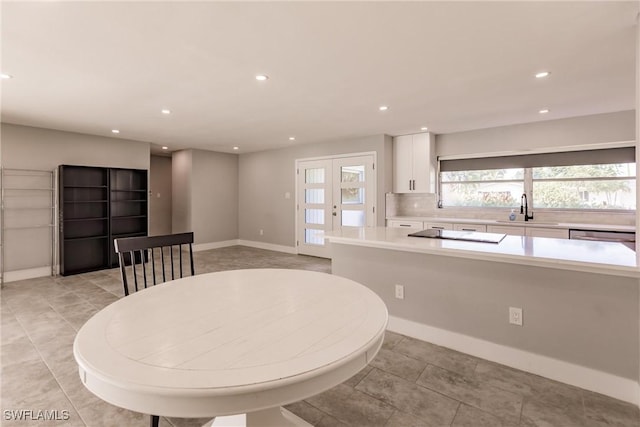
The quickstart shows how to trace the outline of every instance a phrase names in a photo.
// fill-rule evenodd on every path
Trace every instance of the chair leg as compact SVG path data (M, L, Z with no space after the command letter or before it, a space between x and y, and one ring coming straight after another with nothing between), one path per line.
M151 415L150 418L150 427L159 427L159 416L153 415Z

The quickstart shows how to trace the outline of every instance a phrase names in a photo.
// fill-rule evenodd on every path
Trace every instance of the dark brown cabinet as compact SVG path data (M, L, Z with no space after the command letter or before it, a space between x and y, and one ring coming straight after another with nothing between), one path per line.
M60 274L68 275L114 267L119 264L113 245L113 238L147 235L148 227L147 170L60 165L59 170L59 214Z

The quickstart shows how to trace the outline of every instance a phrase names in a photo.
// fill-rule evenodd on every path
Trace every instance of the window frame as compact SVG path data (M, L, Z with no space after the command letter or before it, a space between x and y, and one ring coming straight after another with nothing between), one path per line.
M629 180L632 179L637 181L637 172L636 176L614 177L597 177L567 178L547 178L533 179L533 167L522 167L523 171L523 180L488 180L484 181L480 180L464 181L464 183L486 183L523 182L523 194L526 194L529 209L536 209L536 211L550 212L595 213L626 213L635 212L638 208L637 203L638 201L636 196L636 209L609 209L587 208L543 208L534 206L534 199L533 186L534 182L583 181ZM510 207L481 206L447 206L443 205L442 194L442 172L440 166L441 158L438 157L436 178L437 182L436 186L437 190L437 208L442 209L454 209L476 210L480 209L495 210L503 210ZM454 181L445 181L446 184ZM637 161L636 166L637 171Z

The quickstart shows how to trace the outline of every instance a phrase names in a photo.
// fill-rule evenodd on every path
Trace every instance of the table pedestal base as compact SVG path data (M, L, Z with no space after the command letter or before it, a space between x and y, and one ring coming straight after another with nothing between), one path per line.
M246 414L218 417L213 420L211 427L287 427L291 426L302 427L313 427L311 424L287 410L281 407L276 407L258 411L251 412Z

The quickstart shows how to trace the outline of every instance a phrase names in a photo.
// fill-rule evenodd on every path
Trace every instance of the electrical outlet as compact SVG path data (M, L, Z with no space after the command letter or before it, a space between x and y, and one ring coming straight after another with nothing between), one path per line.
M509 323L512 324L520 326L524 325L523 324L523 317L522 308L514 307L509 307Z
M395 298L400 299L404 299L404 286L402 285L396 284L395 287Z
M259 233L261 236L264 235L264 231L265 230L261 229L260 228Z

